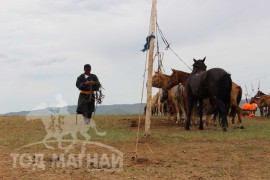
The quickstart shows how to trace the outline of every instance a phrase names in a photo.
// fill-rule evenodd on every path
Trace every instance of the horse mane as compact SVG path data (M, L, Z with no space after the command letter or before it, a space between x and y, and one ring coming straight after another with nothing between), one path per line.
M189 77L190 73L186 72L180 70L172 69L172 71L176 71L180 73L183 73L184 75L188 75Z
M266 94L259 90L258 90L257 94L253 97L259 97L263 95L267 95Z
M181 82L181 84L183 84L185 86L187 80L191 73L186 72L174 69L171 70L177 72L179 78Z
M161 76L165 76L163 77L169 78L171 76L169 75L155 71L155 74L157 74Z

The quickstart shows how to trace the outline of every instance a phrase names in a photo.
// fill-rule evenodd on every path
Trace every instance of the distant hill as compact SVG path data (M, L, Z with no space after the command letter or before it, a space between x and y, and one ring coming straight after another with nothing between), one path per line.
M96 114L105 115L120 115L139 114L140 112L140 107L143 114L146 103L136 103L134 104L125 104L105 105L98 105L96 110ZM30 111L10 112L5 114L1 114L1 116L25 116L29 114L31 111L31 115L49 115L53 113L58 114L75 114L77 106L75 105L70 105L72 106L60 107L62 108L55 107L51 107L49 108L36 110ZM240 108L246 101L246 100L242 99L240 103ZM257 110L256 114L259 114L259 111Z
M135 104L125 104L105 105L98 105L96 110L96 114L105 115L122 115L135 114L139 114L141 108L141 113L143 113L144 109L145 103L139 104L141 103L137 103ZM5 114L1 114L1 116L25 116L31 113L31 115L49 115L53 113L58 114L75 114L77 106L75 105L70 105L72 106L60 107L50 107L45 109L41 109L29 111L11 112Z

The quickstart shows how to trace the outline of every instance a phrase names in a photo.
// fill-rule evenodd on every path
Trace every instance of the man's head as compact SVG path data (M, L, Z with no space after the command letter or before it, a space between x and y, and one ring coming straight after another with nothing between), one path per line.
M91 65L89 64L85 64L84 66L84 70L86 75L89 75L91 70Z

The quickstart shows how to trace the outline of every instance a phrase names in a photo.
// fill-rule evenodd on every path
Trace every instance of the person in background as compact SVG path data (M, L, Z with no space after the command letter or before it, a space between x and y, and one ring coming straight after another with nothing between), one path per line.
M91 68L90 64L85 64L84 67L84 73L80 75L77 79L76 83L76 87L80 90L79 98L78 99L77 114L81 114L83 115L85 124L90 124L92 114L95 110L95 98L94 91L98 91L100 87L100 83L97 76L95 74L91 74Z

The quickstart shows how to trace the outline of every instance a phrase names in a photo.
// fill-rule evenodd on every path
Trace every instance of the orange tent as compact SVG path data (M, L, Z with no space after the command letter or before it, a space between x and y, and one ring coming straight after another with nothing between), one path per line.
M256 105L253 103L251 104L250 105L250 110L254 111L256 109Z
M242 105L242 109L245 110L250 110L250 104L248 103L246 103Z
M242 109L245 110L252 111L256 109L256 105L254 103L250 104L249 103L245 103L244 105L243 103Z

